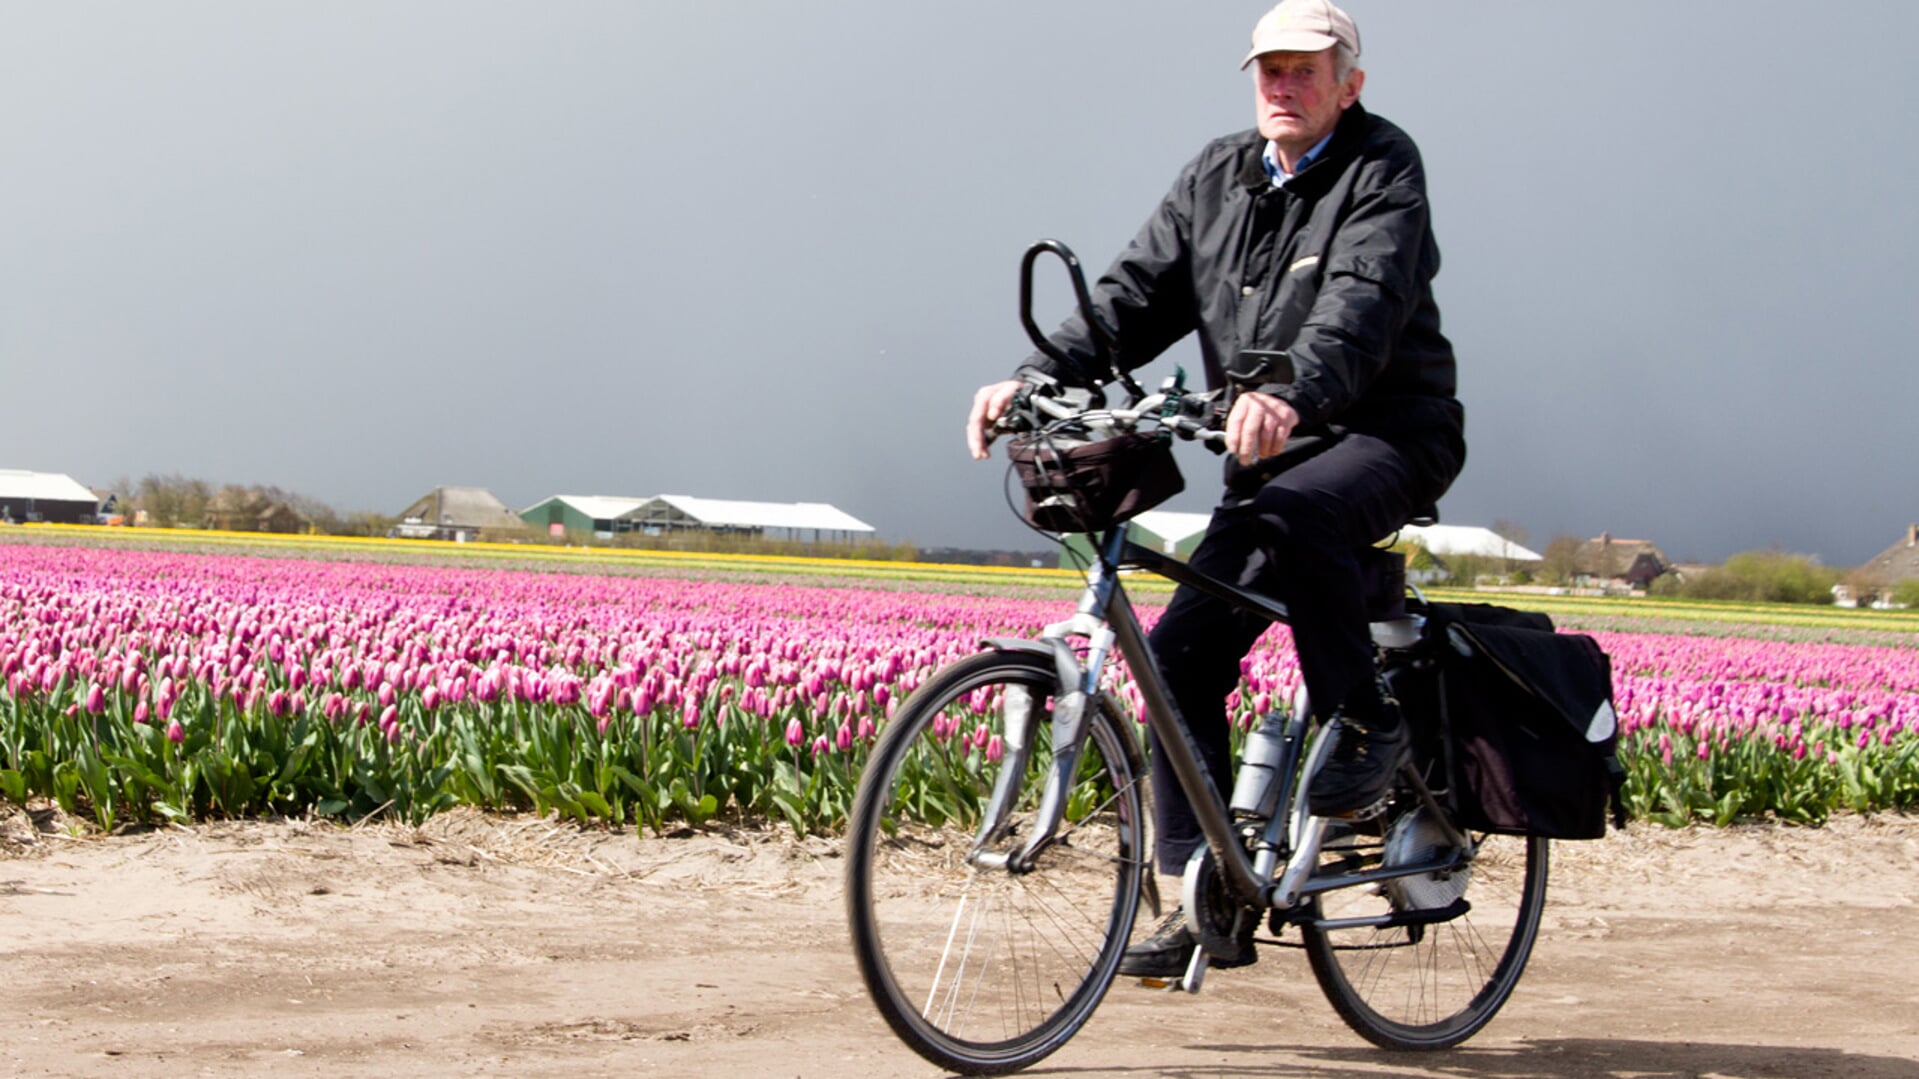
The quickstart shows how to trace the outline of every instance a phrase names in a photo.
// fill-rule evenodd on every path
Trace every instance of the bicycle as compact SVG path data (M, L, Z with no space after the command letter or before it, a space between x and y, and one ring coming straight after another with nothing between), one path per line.
M1146 832L1143 750L1133 722L1103 678L1116 650L1130 671L1169 768L1190 797L1206 838L1183 874L1183 905L1199 946L1177 988L1197 993L1213 960L1235 964L1295 933L1318 984L1347 1026L1382 1048L1435 1049L1457 1045L1481 1029L1506 1001L1523 971L1541 920L1548 872L1548 841L1538 836L1472 833L1457 824L1459 796L1445 715L1414 716L1415 752L1378 815L1352 821L1314 817L1305 791L1337 734L1316 726L1302 686L1288 713L1264 716L1249 733L1231 798L1219 793L1162 681L1124 585L1123 573L1146 570L1284 624L1285 606L1132 542L1124 521L1086 531L1096 551L1076 613L1030 639L997 639L939 672L905 700L872 750L848 824L847 905L855 954L870 996L898 1037L931 1063L967 1074L999 1074L1027 1067L1059 1049L1087 1022L1113 982L1141 903L1160 913ZM1114 369L1133 404L1108 409L1100 395L1024 394L1000 427L1044 440L1139 434L1217 440L1218 393L1185 393L1177 377L1149 396ZM1389 689L1431 676L1444 643L1422 634L1422 597L1406 595L1402 582L1374 597L1379 670ZM1030 319L1034 258L1049 250L1067 261L1083 318L1098 328L1077 259L1050 240L1030 248L1022 264L1022 321L1041 348L1049 347ZM1395 554L1368 555L1389 572ZM1254 381L1271 381L1274 353Z

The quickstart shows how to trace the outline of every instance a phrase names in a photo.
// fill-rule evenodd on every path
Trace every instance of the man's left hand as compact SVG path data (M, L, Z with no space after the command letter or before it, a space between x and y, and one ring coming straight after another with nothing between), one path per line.
M1258 460L1280 454L1301 417L1289 403L1279 397L1257 392L1246 392L1238 397L1229 414L1225 428L1227 451L1235 455L1241 465L1250 465Z

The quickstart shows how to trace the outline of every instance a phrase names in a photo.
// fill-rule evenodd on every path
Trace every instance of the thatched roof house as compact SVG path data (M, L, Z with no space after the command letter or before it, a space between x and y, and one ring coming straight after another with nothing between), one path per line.
M307 520L293 507L282 501L244 494L228 496L224 492L215 498L202 521L202 527L210 530L288 534L296 534L306 530Z
M1919 524L1911 524L1901 539L1851 573L1845 583L1835 588L1836 604L1843 606L1853 606L1861 602L1872 603L1886 599L1901 583L1919 579Z
M1652 542L1644 540L1617 538L1608 533L1581 543L1574 557L1575 576L1586 583L1643 589L1671 567L1670 561Z
M1919 579L1919 524L1912 524L1901 539L1859 568L1859 576L1888 589L1907 580Z
M521 536L528 532L525 522L487 489L478 487L443 487L436 488L406 508L389 534L396 538L448 540L462 542L480 539L482 535Z

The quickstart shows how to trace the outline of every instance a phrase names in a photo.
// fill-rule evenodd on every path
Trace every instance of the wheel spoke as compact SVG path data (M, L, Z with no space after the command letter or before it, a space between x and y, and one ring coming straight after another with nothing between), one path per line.
M1004 708L988 705L1010 685L1033 703L1033 749L1007 808L1005 835L986 852L997 856L1018 851L1034 833L1034 818L1050 760L1051 665L1032 657L997 654L966 661L937 676L899 708L868 763L850 825L847 896L857 959L876 1005L907 1044L943 1068L992 1073L1026 1066L1054 1050L1085 1022L1106 990L1129 934L1144 866L1139 784L1123 741L1128 730L1102 711L1092 714L1072 821L1040 850L1032 867L977 867L967 861L997 774L1014 756L988 765L976 730L1003 722ZM958 740L969 735L976 739L970 751Z
M1361 894L1361 889L1337 890L1318 897L1322 917L1376 916L1402 910L1431 909L1454 898L1467 898L1472 909L1456 918L1422 925L1353 930L1306 928L1304 934L1313 970L1347 1025L1379 1045L1401 1048L1435 1048L1459 1043L1489 1021L1512 990L1528 956L1544 900L1546 841L1489 835L1477 857L1464 869L1389 882L1376 894ZM1443 851L1442 830L1411 815L1395 820L1381 849L1384 864L1421 861ZM1335 850L1328 858L1352 852Z

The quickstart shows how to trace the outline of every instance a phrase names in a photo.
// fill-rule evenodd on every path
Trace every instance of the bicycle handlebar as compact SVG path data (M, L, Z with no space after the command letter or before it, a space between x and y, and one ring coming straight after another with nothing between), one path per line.
M1056 385L1037 384L1019 392L1010 408L990 427L988 436L1037 430L1044 427L1077 426L1105 434L1117 434L1136 430L1145 422L1165 427L1178 437L1222 448L1225 442L1224 415L1218 406L1219 394L1214 391L1179 393L1170 388L1143 397L1128 407L1113 408L1098 404L1081 404L1060 395Z

